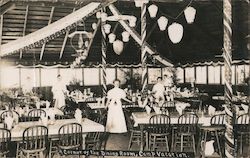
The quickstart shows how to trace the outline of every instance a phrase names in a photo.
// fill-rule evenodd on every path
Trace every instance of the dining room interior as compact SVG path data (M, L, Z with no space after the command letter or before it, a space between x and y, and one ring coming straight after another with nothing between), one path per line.
M0 157L8 158L45 157L51 158L62 157L162 157L233 158L249 157L250 151L249 105L250 83L250 29L249 0L0 0Z

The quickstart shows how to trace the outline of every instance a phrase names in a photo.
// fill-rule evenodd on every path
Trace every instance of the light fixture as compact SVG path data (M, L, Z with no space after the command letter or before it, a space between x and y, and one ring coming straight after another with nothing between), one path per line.
M158 10L158 7L155 5L153 4L149 6L148 9L149 14L151 18L155 18L157 14Z
M129 37L130 35L127 31L123 31L125 32L122 32L122 41L124 42L128 42L129 41Z
M94 31L97 27L97 24L96 23L92 23L92 28Z
M148 3L150 1L148 0L134 0L135 2L135 6L138 7L143 7L141 6L145 3Z
M180 24L176 23L172 23L168 28L168 33L169 37L172 42L173 43L175 44L180 42L183 36L183 26Z
M107 13L103 12L101 14L101 20L105 22L107 19Z
M187 22L188 24L192 24L194 21L196 13L196 9L190 6L188 7L184 10L184 14Z
M137 18L135 16L131 16L131 18L127 20L129 20L129 26L131 27L135 27L136 25Z
M117 40L113 42L113 49L116 54L119 55L122 53L124 46L123 42L119 40Z
M104 32L107 34L109 34L111 29L111 25L110 24L106 24L102 27L104 27Z
M96 15L96 17L97 19L101 18L101 12L97 12Z
M166 29L168 23L168 19L166 17L162 16L157 20L157 22L158 24L161 31L167 30Z
M108 35L109 41L109 43L113 43L115 41L116 37L116 35L112 33Z

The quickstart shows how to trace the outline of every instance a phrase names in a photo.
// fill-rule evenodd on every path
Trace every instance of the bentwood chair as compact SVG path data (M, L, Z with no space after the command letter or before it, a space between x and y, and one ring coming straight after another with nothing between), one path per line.
M28 116L31 117L41 117L42 115L46 116L46 112L44 110L40 109L31 109L33 110L29 111Z
M178 120L177 131L175 132L175 136L174 141L175 139L174 145L174 149L175 149L177 144L180 144L181 152L183 152L183 148L186 147L191 147L193 148L193 152L196 153L196 149L195 136L197 132L198 117L196 114L192 113L185 113L180 116L179 116ZM193 146L189 146L189 144L191 145Z
M162 114L152 115L149 121L149 125L148 125L146 130L147 130L149 138L149 149L154 150L155 150L159 147L158 146L162 145L164 146L166 150L163 151L169 151L169 147L168 136L169 136L171 132L170 123L170 118L168 115Z
M34 126L32 126L25 129L23 133L23 139L21 145L20 143L21 151L21 157L29 158L30 157L39 157L37 158L45 157L47 148L48 146L48 128L44 126L38 125Z
M59 130L58 134L59 134L58 148L61 149L81 149L82 145L82 128L81 124L77 123L67 123L69 124L65 124L60 127Z
M9 153L9 145L11 141L11 133L8 129L2 128L0 128L0 157L2 158L6 158L8 153Z
M166 111L173 112L175 109L175 101L165 101L162 106L161 109L161 111Z
M6 111L4 111L0 116L0 122L3 122L5 118L5 117L10 116L14 118L17 117L15 118L19 118L19 115L16 111L10 110Z
M243 153L243 141L244 143L244 147L248 147L247 149L249 148L249 144L250 130L249 126L250 118L248 113L244 113L246 114L239 115L237 118L237 123L236 121L237 127L236 132L237 130L237 136L240 136L240 155L244 154ZM244 139L245 138L247 139Z

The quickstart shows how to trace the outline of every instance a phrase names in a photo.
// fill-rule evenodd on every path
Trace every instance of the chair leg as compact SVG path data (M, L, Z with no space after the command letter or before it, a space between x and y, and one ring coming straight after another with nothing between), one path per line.
M193 145L193 149L195 155L196 153L195 140L195 139L194 135L192 135L192 139L193 143L192 142Z
M183 150L183 137L185 136L181 135L181 153Z
M153 136L153 150L155 150L156 140L156 136Z
M243 135L241 133L240 140L240 154L242 157L243 151Z
M132 130L130 137L128 148L129 151L132 145L133 132L134 133Z
M166 135L165 138L167 150L169 153L169 150L168 139Z

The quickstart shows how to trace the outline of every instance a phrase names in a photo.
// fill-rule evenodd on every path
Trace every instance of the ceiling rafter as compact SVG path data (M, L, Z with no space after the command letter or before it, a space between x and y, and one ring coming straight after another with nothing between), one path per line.
M55 8L56 7L52 7L51 10L49 19L48 24L48 25L51 24L52 21ZM41 61L45 50L46 44L46 42L44 42L44 44L42 46L40 54L40 59Z
M4 3L3 1L0 7L0 15L2 15L6 13L7 11L12 9L15 8L15 3L14 3L11 1L5 1Z
M61 59L64 52L64 51L67 41L69 33L70 30L67 30L65 35L64 39L60 53L59 59ZM72 12L76 11L75 10L75 8L74 8Z
M28 6L27 4L25 14L24 24L23 31L22 35L25 36L26 35L26 31L28 16L29 8L29 4ZM23 51L20 51L20 57L19 57L21 60L22 56Z
M172 68L173 64L167 60L162 58L159 53L155 50L146 42L146 48L145 48L146 50L150 55L154 55L154 58L166 66L171 66ZM135 29L130 27L127 22L123 21L125 20L121 20L119 21L122 26L123 26L126 31L130 33L131 36L140 46L142 42L141 40L141 37ZM120 13L116 7L112 4L111 5L110 3L109 8L113 15L120 15Z
M0 15L0 50L1 50L2 40L3 24L3 15ZM1 51L0 52L0 59L1 57Z

